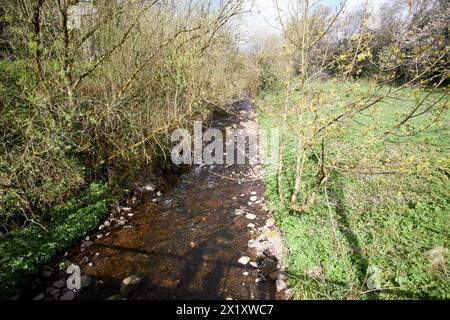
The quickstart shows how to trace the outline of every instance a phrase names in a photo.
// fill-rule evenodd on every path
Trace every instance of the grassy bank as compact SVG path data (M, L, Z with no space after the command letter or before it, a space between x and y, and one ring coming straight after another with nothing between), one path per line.
M321 188L316 203L305 213L293 213L288 206L288 201L281 202L278 193L277 175L271 170L266 170L267 196L277 210L278 224L286 238L286 244L290 254L286 260L292 285L295 299L450 299L449 249L449 178L448 145L449 141L448 122L450 118L447 109L442 117L446 120L421 133L418 129L425 128L425 119L413 120L408 130L417 130L419 134L391 137L387 143L370 142L370 136L391 126L397 114L407 109L414 101L411 97L424 97L427 92L407 88L393 99L386 100L378 106L375 114L363 114L336 136L328 147L331 152L357 146L347 160L355 168L376 149L377 161L384 164L391 163L392 172L371 173L354 170L337 170ZM308 95L320 96L325 105L320 116L331 118L347 105L357 101L369 91L369 85L364 83L341 83L331 82L309 84L306 91ZM285 169L283 173L284 189L287 194L292 193L295 170L296 116L288 114L287 142L283 150ZM260 112L260 120L266 128L279 127L286 100L281 87L267 93ZM304 184L313 183L317 161L312 152L306 158L304 169ZM294 103L300 99L299 93L293 92L289 98ZM378 125L372 127L369 123L369 118ZM397 166L397 158L403 159ZM388 92L387 87L380 90Z
M46 211L40 223L33 223L19 230L11 232L0 240L0 298L5 299L14 290L25 284L30 277L38 272L42 266L50 261L82 236L97 227L99 223L108 213L114 201L118 200L118 196L113 197L108 190L106 184L100 183L93 183L87 190L66 202L65 204Z

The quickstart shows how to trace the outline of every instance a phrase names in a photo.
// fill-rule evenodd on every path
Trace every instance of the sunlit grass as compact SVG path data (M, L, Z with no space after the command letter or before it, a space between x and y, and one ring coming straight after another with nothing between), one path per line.
M323 188L313 208L304 214L295 214L279 201L276 177L272 172L266 171L267 195L277 210L278 223L285 237L290 254L286 260L295 299L409 299L413 298L446 299L450 298L449 249L449 185L448 176L449 114L447 109L441 116L440 121L425 131L421 131L429 119L425 117L415 119L406 130L404 136L394 135L386 142L368 145L367 141L370 137L387 131L420 99L427 96L427 92L408 88L376 105L377 111L358 116L355 122L351 122L335 140L333 147L353 145L359 147L348 158L356 163L368 152L375 150L384 156L377 162L385 165L392 161L390 168L395 168L395 159L419 159L416 164L396 174L361 175L350 172L337 172ZM326 104L323 108L327 118L337 114L347 106L358 102L372 92L385 95L391 89L361 82L337 83L339 82L311 83L307 88L307 94L318 94ZM285 100L283 90L279 87L269 93L265 100L272 108L273 113L261 112L260 119L265 127L280 126L281 118L275 114L280 114ZM295 164L294 152L295 142L295 126L289 126L290 142L284 148L286 167L284 172L285 190L292 190ZM367 268L375 265L380 271L381 288L374 291L367 289ZM305 183L309 183L314 166L306 162ZM437 91L431 94L428 101L436 101L444 93ZM299 99L299 93L295 91L290 98L292 103ZM290 114L289 123L295 124L297 118ZM312 276L311 270L319 270L320 276Z

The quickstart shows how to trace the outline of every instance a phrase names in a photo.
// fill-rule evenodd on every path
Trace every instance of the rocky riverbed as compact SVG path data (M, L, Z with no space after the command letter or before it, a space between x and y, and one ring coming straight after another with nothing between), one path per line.
M107 220L100 225L95 233L88 236L52 265L44 268L42 277L47 278L48 287L34 293L36 300L46 300L133 299L137 300L158 299L286 299L289 295L285 270L281 262L286 254L282 238L277 228L273 213L264 196L263 164L258 154L255 164L235 165L195 165L185 172L168 178L168 188L161 188L151 179L143 178L136 186L136 192L125 205L114 208ZM228 128L258 128L256 114L249 101L244 101L230 113L217 115L211 126L224 130ZM69 274L64 273L68 266L79 267L82 275L80 292L66 287Z

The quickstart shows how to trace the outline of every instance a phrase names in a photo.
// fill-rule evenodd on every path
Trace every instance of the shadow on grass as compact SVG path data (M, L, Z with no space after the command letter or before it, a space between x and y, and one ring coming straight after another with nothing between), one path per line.
M339 232L344 236L351 250L351 260L357 268L359 281L363 285L366 281L367 270L369 265L369 260L363 253L362 247L357 235L353 231L349 221L348 214L344 202L345 197L343 184L339 176L335 174L331 179L330 188L330 202L334 205L337 218L337 224Z

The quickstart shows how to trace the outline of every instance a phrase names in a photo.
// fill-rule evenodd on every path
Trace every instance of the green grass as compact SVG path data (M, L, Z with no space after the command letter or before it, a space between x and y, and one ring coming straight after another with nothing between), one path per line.
M94 183L82 195L71 199L63 205L46 211L43 220L47 217L47 222L44 227L35 223L17 231L13 231L0 239L0 298L5 299L14 290L25 284L30 276L37 273L42 266L51 261L54 257L76 241L82 236L95 228L108 213L115 199L109 192L105 183Z
M400 169L400 173L384 175L360 175L349 173L335 173L320 193L312 209L303 214L293 213L279 200L276 177L269 169L265 178L268 198L276 209L278 224L286 239L286 245L290 253L285 262L288 268L290 284L296 299L450 299L449 246L449 153L448 109L443 115L444 121L417 135L402 137L392 136L389 143L366 143L370 138L392 126L394 120L406 112L416 98L424 97L426 92L407 88L395 97L403 100L389 99L379 105L376 112L361 116L358 122L349 124L338 135L333 137L334 148L351 145L359 146L354 153L348 156L349 163L358 163L360 157L376 150L384 156L378 161L385 163L395 162L399 155L404 159L416 159L417 164ZM310 84L307 89L308 94L324 97L325 104L321 116L330 118L339 113L345 105L358 100L373 87L369 83L349 83L327 82ZM267 128L280 126L280 115L284 100L282 91L279 87L266 94L265 101L272 109L270 113L260 112L261 123ZM291 127L288 142L284 150L286 169L283 175L285 192L289 194L293 187L294 167L295 130ZM311 183L315 173L315 160L311 156L306 162L304 183ZM422 130L427 118L415 120L404 133ZM376 286L380 290L372 291L367 288L367 279L373 282L380 282ZM368 271L369 265L380 272L373 277ZM292 104L299 100L298 92L290 97ZM378 123L366 131L364 127L374 122ZM314 269L319 270L319 277L311 274ZM288 121L292 125L297 120L292 116ZM382 87L379 92L388 92L388 87ZM438 97L441 92L433 92L431 97Z

